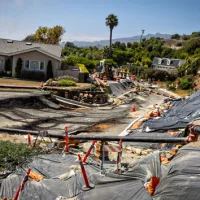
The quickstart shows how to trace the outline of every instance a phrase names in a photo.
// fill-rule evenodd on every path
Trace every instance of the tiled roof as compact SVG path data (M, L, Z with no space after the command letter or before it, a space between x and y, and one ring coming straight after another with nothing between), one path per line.
M21 41L12 40L4 39L0 39L0 54L6 54L10 55L15 54L19 52L19 53L25 51L35 50L39 50L55 57L60 58L61 58L61 56L62 46L58 45L46 44L36 43L32 43Z

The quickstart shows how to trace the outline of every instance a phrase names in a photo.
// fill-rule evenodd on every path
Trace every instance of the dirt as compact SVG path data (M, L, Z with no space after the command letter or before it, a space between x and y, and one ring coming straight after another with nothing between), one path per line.
M24 136L16 135L10 135L6 133L0 133L0 140L3 141L8 141L16 143L27 143L27 141Z

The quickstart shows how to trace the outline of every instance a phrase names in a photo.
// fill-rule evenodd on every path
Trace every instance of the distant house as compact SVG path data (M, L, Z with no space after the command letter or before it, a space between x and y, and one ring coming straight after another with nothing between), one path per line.
M14 76L15 70L16 65L18 58L21 58L23 62L23 69L21 70L37 71L41 71L45 73L46 75L47 65L49 60L51 60L53 68L53 76L55 77L57 76L57 72L61 67L61 56L62 46L58 45L42 44L38 43L34 43L19 41L3 39L0 39L0 71L4 71L5 69L5 62L7 58L10 58L12 63L12 76Z
M166 71L169 73L177 73L178 71L178 67L181 66L184 62L184 60L180 59L176 59L162 58L154 57L152 64L152 67L157 70L161 70Z

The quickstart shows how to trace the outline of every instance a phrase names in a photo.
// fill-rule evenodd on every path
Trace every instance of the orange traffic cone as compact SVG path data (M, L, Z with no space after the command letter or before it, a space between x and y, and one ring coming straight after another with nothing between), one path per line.
M132 110L130 111L135 112L136 110L136 109L134 105L132 106Z

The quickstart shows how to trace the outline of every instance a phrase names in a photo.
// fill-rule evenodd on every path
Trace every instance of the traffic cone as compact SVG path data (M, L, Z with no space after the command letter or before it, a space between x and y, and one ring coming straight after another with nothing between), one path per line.
M130 111L135 112L136 110L136 109L134 105L132 106L132 110Z
M43 88L44 86L43 82L42 81L40 87Z

